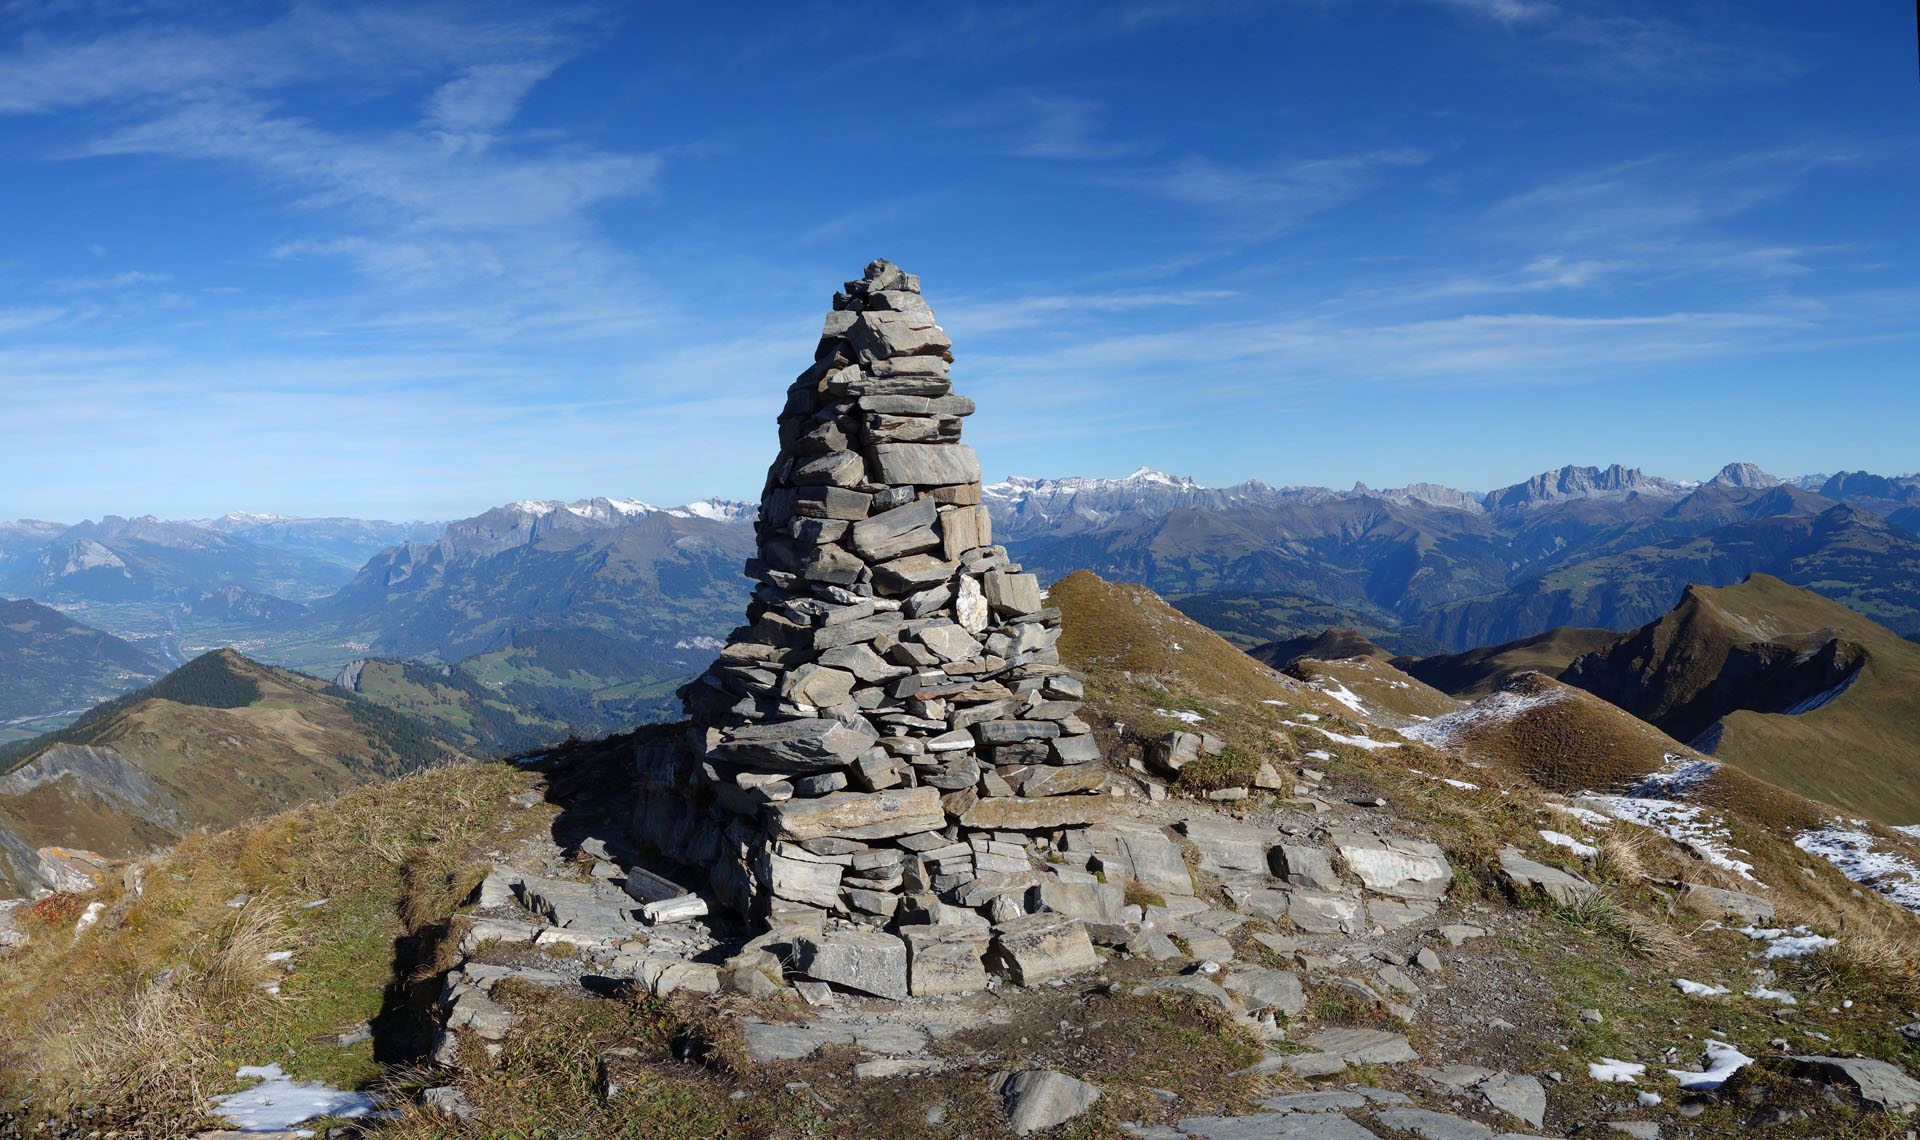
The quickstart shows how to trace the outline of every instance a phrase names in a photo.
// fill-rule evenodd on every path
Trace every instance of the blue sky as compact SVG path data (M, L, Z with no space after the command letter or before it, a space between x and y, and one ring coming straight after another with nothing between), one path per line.
M0 418L9 455L0 518L252 511L448 519L521 497L635 496L659 503L758 494L785 386L807 361L834 286L880 255L916 273L957 347L956 383L982 407L966 430L989 475L1120 475L1143 464L1217 483L1500 486L1562 463L1624 463L1687 479L1743 458L1778 472L1920 468L1920 272L1916 272L1920 113L1912 11L1893 3L1304 0L949 5L294 5L0 1Z

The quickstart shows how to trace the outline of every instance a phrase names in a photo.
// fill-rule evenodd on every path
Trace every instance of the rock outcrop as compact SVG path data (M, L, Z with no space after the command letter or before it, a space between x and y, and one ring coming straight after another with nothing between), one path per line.
M954 907L1004 920L1024 914L1048 852L1103 814L1101 750L1079 714L1082 683L1059 663L1059 611L1045 608L1038 583L993 542L975 452L960 442L962 422L975 405L952 390L952 348L910 274L878 260L834 298L814 360L790 388L757 522L757 551L745 572L758 583L746 619L705 673L679 691L692 722L684 742L643 749L634 830L677 863L707 870L709 894L719 906L779 928L898 928L941 924ZM808 945L810 960L844 965L862 978L854 987L906 991L906 961L830 934ZM922 935L914 958L940 967L911 985L949 986L973 971L932 951L956 942Z

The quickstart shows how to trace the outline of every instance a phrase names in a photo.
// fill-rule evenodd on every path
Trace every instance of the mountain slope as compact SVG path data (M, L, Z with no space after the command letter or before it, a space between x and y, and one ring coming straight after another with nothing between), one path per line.
M74 713L159 678L166 671L162 664L148 653L112 635L77 622L51 609L28 600L0 601L0 693L0 730L13 723L31 723L62 712Z
M1524 672L1539 672L1558 677L1578 656L1610 645L1619 637L1615 631L1595 628L1558 627L1536 635L1465 652L1414 659L1400 658L1393 663L1415 678L1457 698L1469 700L1484 696L1500 687L1509 678Z
M230 651L217 651L196 659L148 687L98 707L61 731L0 750L0 893L19 892L34 884L30 852L44 846L80 847L116 857L142 853L198 827L226 827L267 812L337 795L350 788L468 756L414 718L380 707L313 678L258 664Z
M1489 644L1523 637L1561 625L1629 629L1665 613L1687 584L1729 585L1753 573L1765 573L1805 587L1878 620L1902 635L1920 635L1920 538L1871 514L1841 503L1815 515L1797 513L1728 523L1690 537L1679 537L1567 564L1509 590L1443 605L1418 619L1427 633L1448 644ZM1784 494L1792 489L1775 488L1762 495Z
M1892 825L1920 821L1920 762L1912 743L1920 737L1920 647L1824 596L1757 573L1740 585L1713 589L1691 586L1670 613L1571 663L1563 679L1606 699L1683 739L1694 739L1718 758L1778 784Z

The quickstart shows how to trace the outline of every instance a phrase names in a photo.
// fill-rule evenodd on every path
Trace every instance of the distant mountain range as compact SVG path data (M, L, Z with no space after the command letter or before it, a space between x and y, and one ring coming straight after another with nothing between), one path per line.
M224 649L204 655L145 688L98 706L59 732L0 748L0 897L23 894L48 882L39 849L52 846L83 848L117 858L137 854L175 842L195 827L224 828L265 813L336 795L353 787L471 756L423 721L302 674L264 666Z
M1564 467L1484 494L1423 483L1390 490L1274 487L1255 481L1218 489L1144 468L1122 479L1008 479L983 491L1000 541L1047 582L1086 567L1109 579L1142 582L1245 648L1346 626L1393 652L1425 656L1526 637L1559 626L1628 630L1665 613L1688 584L1725 585L1757 571L1811 587L1908 637L1920 629L1920 478L1855 472L1780 480L1750 464L1732 463L1707 482L1674 481L1624 467ZM753 546L754 504L716 500L663 509L634 499L514 502L447 525L239 514L195 522L111 518L72 526L33 521L0 525L0 590L57 606L69 617L158 648L175 664L219 644L326 677L359 658L410 659L452 666L530 718L494 743L561 726L598 733L674 711L671 689L701 666L745 610L749 584L740 571Z

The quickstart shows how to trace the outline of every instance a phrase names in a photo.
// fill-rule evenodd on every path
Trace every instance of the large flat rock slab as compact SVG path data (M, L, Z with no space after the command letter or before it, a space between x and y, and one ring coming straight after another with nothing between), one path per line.
M887 838L942 829L947 823L937 789L925 786L908 789L890 789L873 793L839 792L814 798L794 799L762 807L763 817L776 838L798 841L834 837L862 840Z

